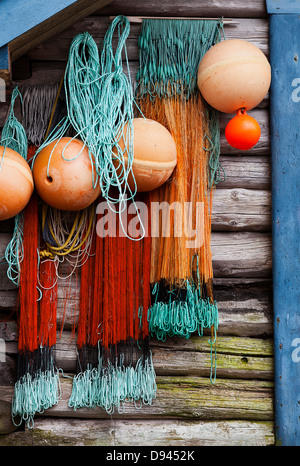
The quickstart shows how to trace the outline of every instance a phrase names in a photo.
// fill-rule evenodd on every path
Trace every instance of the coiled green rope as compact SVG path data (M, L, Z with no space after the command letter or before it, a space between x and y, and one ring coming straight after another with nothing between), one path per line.
M123 16L118 16L112 22L105 35L101 55L94 39L88 32L78 34L71 43L64 79L67 108L67 114L54 129L40 147L34 157L48 144L63 137L71 127L75 132L74 138L79 137L89 149L90 160L95 171L93 181L94 187L99 182L102 195L112 209L120 213L125 210L127 201L134 200L136 189L131 190L127 181L129 173L134 180L132 168L133 158L133 137L134 99L126 47L126 40L129 34L130 26L129 20ZM118 42L114 53L113 37L117 32ZM126 70L123 69L123 54L125 56ZM140 212L136 208L137 216ZM49 164L51 159L50 153Z
M2 166L5 155L5 151L6 147L10 148L18 153L27 161L28 142L25 129L15 116L14 109L16 99L19 97L22 105L22 96L17 86L15 87L12 92L10 109L4 126L2 132L0 143L1 146L4 146L3 156L0 165L0 171ZM20 265L23 259L23 224L24 218L23 211L16 215L14 220L15 224L11 241L8 244L5 251L4 259L8 266L7 271L7 276L17 287L19 283Z

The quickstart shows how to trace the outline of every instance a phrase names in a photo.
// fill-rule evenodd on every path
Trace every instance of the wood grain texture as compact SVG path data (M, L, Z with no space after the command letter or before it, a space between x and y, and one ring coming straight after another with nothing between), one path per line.
M213 259L214 277L253 277L262 278L271 276L272 262L272 243L270 233L243 232L229 233L217 232L212 232L211 244ZM3 257L7 245L11 238L11 235L7 233L0 233L0 257ZM3 265L0 270L3 275L3 280L5 280L5 268Z
M217 343L217 378L253 379L272 380L273 376L273 348L272 339L267 339L225 336L218 336ZM177 338L169 339L164 343L151 339L151 347L153 358L153 362L157 375L164 376L205 376L209 378L211 367L209 336L200 337L195 334L188 340ZM76 337L69 332L64 331L61 336L57 333L57 342L54 354L57 367L65 372L75 373L77 360ZM6 342L6 350L10 357L17 354L17 342ZM2 385L9 385L12 381L13 369L2 375ZM12 367L8 360L7 367Z
M150 0L146 2L137 2L133 0L128 0L125 2L121 0L114 0L110 6L102 9L96 14L103 15L113 15L122 14L136 16L138 15L151 16L155 15L159 16L194 17L217 17L238 18L242 17L251 18L262 18L267 16L266 6L264 0L254 0L241 2L238 0L229 0L225 2L222 0L201 0L201 2L177 0L163 0L159 2L155 0Z
M223 182L220 182L213 194L212 229L214 231L271 231L271 190L247 189L235 187L229 189L223 189ZM13 231L13 221L5 221L0 227L0 233L9 233ZM227 185L235 185L235 182L227 178ZM231 165L229 168L234 169ZM237 179L236 183L240 183Z
M212 231L271 231L271 191L251 190L242 189L217 189L214 194L213 199ZM219 183L219 188L223 185Z
M220 278L214 280L214 294L218 307L220 324L218 334L223 335L258 338L263 337L272 337L273 331L272 296L272 288L270 280L248 279L228 279ZM75 282L72 281L70 290L68 290L69 298L65 303L66 285L65 281L60 281L58 289L57 312L57 322L59 330L63 324L64 331L70 331L78 321L78 290L76 293ZM5 276L0 287L0 298L2 317L7 320L0 323L0 337L6 342L10 342L17 341L18 332L16 322L12 320L12 312L16 302L17 296L17 289L9 289L9 283Z
M109 26L111 21L109 16L103 17L90 16L75 22L70 28L66 29L55 37L52 37L28 52L28 56L33 60L46 61L67 61L69 49L72 39L78 34L85 31L90 33L100 48L105 34ZM267 55L269 54L268 39L268 19L257 19L239 18L236 24L225 24L224 29L226 39L231 39L242 38L252 43L261 49ZM141 29L141 24L130 23L130 33L126 41L126 46L128 57L130 61L139 61L138 37ZM113 44L117 45L117 38L113 40Z
M260 233L258 234L249 232L237 233L226 233L216 232L212 234L211 245L213 257L213 263L214 277L270 277L272 270L272 242L269 233Z
M173 377L157 376L157 396L152 405L142 405L138 412L132 403L124 404L124 411L120 414L116 412L111 416L115 419L174 419L189 420L193 419L210 420L238 420L269 421L273 420L273 381L234 379L218 379L214 386L207 377ZM61 388L61 397L58 403L43 414L48 417L82 418L87 419L107 419L112 418L102 409L97 407L92 409L82 408L75 411L68 407L68 401L70 397L72 388L72 375L66 373L60 380ZM0 400L11 402L14 387L0 386Z
M258 155L254 157L246 155L237 155L225 156L221 155L220 162L225 172L226 176L225 180L220 183L217 187L222 189L227 188L239 188L263 190L270 190L271 186L271 160L269 156L260 156Z
M262 422L236 421L208 421L140 420L128 420L114 419L110 420L54 419L44 417L36 419L34 431L27 429L21 433L17 432L8 436L2 435L0 439L0 446L9 446L15 443L24 442L33 446L85 446L136 446L138 441L139 446L174 446L178 447L213 446L217 441L218 446L270 446L274 445L273 423L269 421Z

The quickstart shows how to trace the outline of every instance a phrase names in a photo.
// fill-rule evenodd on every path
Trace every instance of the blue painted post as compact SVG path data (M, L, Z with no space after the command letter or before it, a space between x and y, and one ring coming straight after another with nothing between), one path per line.
M270 0L267 4L270 15L270 61L272 69L272 81L270 93L271 117L272 187L273 255L274 339L275 371L275 426L276 444L284 446L300 446L300 7L299 2L280 0ZM285 5L289 14L284 14Z
M9 50L7 45L3 45L5 46L0 47L0 70L9 70L10 65L9 60Z

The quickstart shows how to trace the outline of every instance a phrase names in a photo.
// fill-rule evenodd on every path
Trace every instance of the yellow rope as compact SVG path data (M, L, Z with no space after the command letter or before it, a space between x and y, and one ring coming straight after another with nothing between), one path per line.
M54 255L48 250L42 250L44 251L40 251L39 254L41 259L47 258L52 259L54 259Z
M64 244L56 247L51 245L47 242L46 243L47 246L52 253L61 256L63 256L80 249L86 241L90 233L93 224L93 220L92 209L89 209L90 213L90 218L88 228L86 233L80 244L74 247L74 243L75 243L79 235L80 229L85 218L87 214L87 211L84 211L80 217L80 219L77 232L76 233L74 239L72 239L74 233L77 225L79 217L79 213L77 213L70 232L68 237ZM46 221L47 205L44 203L42 211L42 228L44 228ZM48 225L52 236L58 246L59 242L51 226L52 225Z
M49 229L53 238L58 246L53 246L47 242L46 242L47 249L40 251L40 257L54 259L55 255L62 256L68 255L70 253L79 250L83 245L86 241L90 233L93 223L93 216L92 211L93 210L89 209L90 213L90 218L88 228L86 233L83 239L80 244L74 247L84 220L87 214L87 211L84 211L80 217L79 211L76 216L71 230L67 239L63 245L59 245L59 242L50 224L48 224ZM57 104L64 80L64 75L63 73L59 86L56 97L51 114L49 122L45 136L45 140L49 133ZM44 204L42 210L42 228L44 228L46 221L46 217L48 205ZM77 231L74 238L73 237L76 228L77 226Z

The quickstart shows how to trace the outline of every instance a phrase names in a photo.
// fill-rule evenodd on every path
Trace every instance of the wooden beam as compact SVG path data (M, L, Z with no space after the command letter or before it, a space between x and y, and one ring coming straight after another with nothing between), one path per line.
M144 19L156 19L171 20L175 19L184 20L213 20L217 21L221 19L219 18L195 17L179 17L181 18L175 17L169 17L165 16L161 17L155 16L127 16L127 18L131 24L132 23L141 24L142 23ZM238 21L233 21L232 19L228 18L223 18L222 21L223 25L228 24L234 25L232 24L238 24ZM117 17L115 16L111 16L110 19L111 21Z
M227 379L218 379L215 385L211 384L209 378L201 377L171 376L167 377L157 376L157 397L151 405L142 405L138 411L132 402L124 403L124 412L109 414L99 407L91 408L81 408L74 411L68 404L72 389L72 378L64 377L71 374L65 374L60 378L61 390L61 397L58 404L46 410L44 416L51 417L95 419L120 419L124 420L133 419L158 419L162 422L167 419L193 420L237 420L272 421L274 417L273 406L273 382L261 380ZM0 399L7 402L11 402L13 394L13 386L0 386Z
M71 2L70 0L65 0L65 2L69 3L69 6L63 9L61 7L58 13L50 15L53 9L49 9L48 16L45 20L40 22L30 29L24 32L19 36L14 38L9 42L11 51L12 61L18 58L24 54L30 49L35 47L54 35L58 34L70 26L75 22L91 14L96 10L110 3L113 0L91 0L87 3L86 0L79 0ZM65 4L60 0L59 3L60 7ZM47 9L49 5L49 2L44 4L46 9Z
M212 232L211 244L213 259L214 278L219 278L267 278L271 277L272 271L272 258L271 254L272 248L272 242L270 233L260 232L230 232L226 233L220 232ZM0 257L4 256L5 249L8 243L11 239L11 234L0 233ZM1 272L5 275L5 268L2 267ZM63 263L61 273L63 273L64 267Z
M110 24L110 18L107 16L96 16L92 15L75 22L68 28L63 31L58 35L44 42L39 46L29 51L28 53L31 59L43 61L49 60L58 61L66 61L68 57L68 53L71 41L78 34L83 31L89 32L95 40L97 44L101 44L106 31ZM267 19L255 18L238 18L236 22L230 22L225 24L224 30L226 39L238 39L242 38L252 43L262 50L267 56L269 52L268 39L268 23ZM139 58L138 37L140 33L141 24L132 23L130 26L130 33L126 41L126 47L129 60L138 62ZM117 35L113 39L113 45L117 45ZM133 70L136 73L137 64Z
M40 446L59 446L63 445L71 447L80 446L108 446L112 447L121 446L136 446L138 441L139 447L152 445L151 447L171 446L179 448L201 446L274 446L274 434L273 423L269 421L261 422L257 421L210 421L200 420L196 421L178 420L131 420L89 420L75 419L71 421L63 419L53 419L44 417L35 419L35 428L0 437L0 446L19 446L23 445Z
M218 333L220 335L225 335L256 338L273 336L272 291L271 284L266 280L250 279L214 279L214 296L218 304L219 316L220 323ZM78 289L76 293L75 277L71 283L70 287L66 288L66 280L59 280L57 303L57 323L59 330L63 325L64 331L71 331L78 322L79 309L78 302ZM7 321L8 316L11 314L15 306L17 298L17 290L10 287L7 277L3 276L0 292L0 309L6 318L4 322L0 323L0 337L7 342L17 341L18 332L15 321ZM66 303L66 293L68 293L68 299Z
M217 378L249 379L273 380L273 339L268 339L226 336L218 335L217 342ZM209 377L211 368L210 345L208 341L210 336L199 337L197 333L188 339L176 338L169 338L165 343L152 339L150 343L156 375L165 376L205 376ZM57 367L67 373L75 373L77 361L76 337L69 331L64 331L61 336L57 332L57 342L53 354ZM6 342L7 358L17 353L17 342ZM0 383L7 385L11 382L11 375L12 371L7 363L8 375L2 374Z
M265 0L254 0L241 2L240 0L206 0L197 1L185 0L154 0L142 1L138 2L135 0L115 0L112 4L100 11L98 15L116 15L121 14L135 16L143 15L144 16L151 16L155 12L155 16L198 17L226 17L230 18L243 17L254 18L267 16Z
M300 104L293 94L293 82L299 82L300 72L300 9L299 2L273 0L268 2L270 17L270 61L272 69L271 100L272 197L273 211L273 268L274 290L274 317L275 385L276 441L279 446L300 446L300 373L299 352L300 336L299 332L300 312L300 263L299 259L300 217L300 198L299 194L300 180L299 114Z

